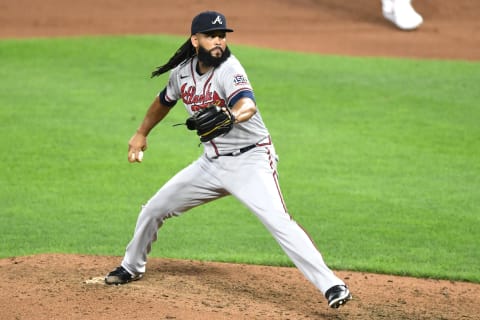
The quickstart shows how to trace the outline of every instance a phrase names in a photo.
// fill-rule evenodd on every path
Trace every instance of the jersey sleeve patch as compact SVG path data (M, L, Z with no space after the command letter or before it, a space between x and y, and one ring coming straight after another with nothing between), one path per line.
M248 80L245 75L241 74L238 74L233 77L233 81L235 86L246 85L249 83Z

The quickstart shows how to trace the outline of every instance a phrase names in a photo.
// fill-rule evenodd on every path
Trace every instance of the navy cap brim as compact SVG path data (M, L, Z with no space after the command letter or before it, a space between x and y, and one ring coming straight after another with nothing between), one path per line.
M212 27L214 28L210 28L205 30L198 31L197 33L206 33L214 31L221 31L230 32L234 32L234 30L226 28L220 28Z

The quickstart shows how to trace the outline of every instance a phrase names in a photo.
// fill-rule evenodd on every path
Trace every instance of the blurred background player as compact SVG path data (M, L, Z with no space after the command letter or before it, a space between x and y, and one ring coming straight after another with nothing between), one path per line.
M383 16L397 27L402 30L413 30L419 27L423 23L423 19L421 15L416 12L412 5L411 0L382 0L382 8Z

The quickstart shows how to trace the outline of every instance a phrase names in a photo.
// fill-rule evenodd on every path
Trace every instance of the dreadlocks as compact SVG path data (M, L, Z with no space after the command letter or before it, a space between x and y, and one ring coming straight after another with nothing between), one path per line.
M152 72L151 77L158 76L174 68L184 61L190 58L196 54L195 49L192 44L190 38L175 52L175 53L165 65L156 68L156 70Z

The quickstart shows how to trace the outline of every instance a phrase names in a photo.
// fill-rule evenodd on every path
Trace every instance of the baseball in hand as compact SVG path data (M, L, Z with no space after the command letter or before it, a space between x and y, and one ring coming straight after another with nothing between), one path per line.
M143 158L143 151L139 151L138 154L136 152L132 152L130 156L130 160L133 162L136 161L141 162Z

